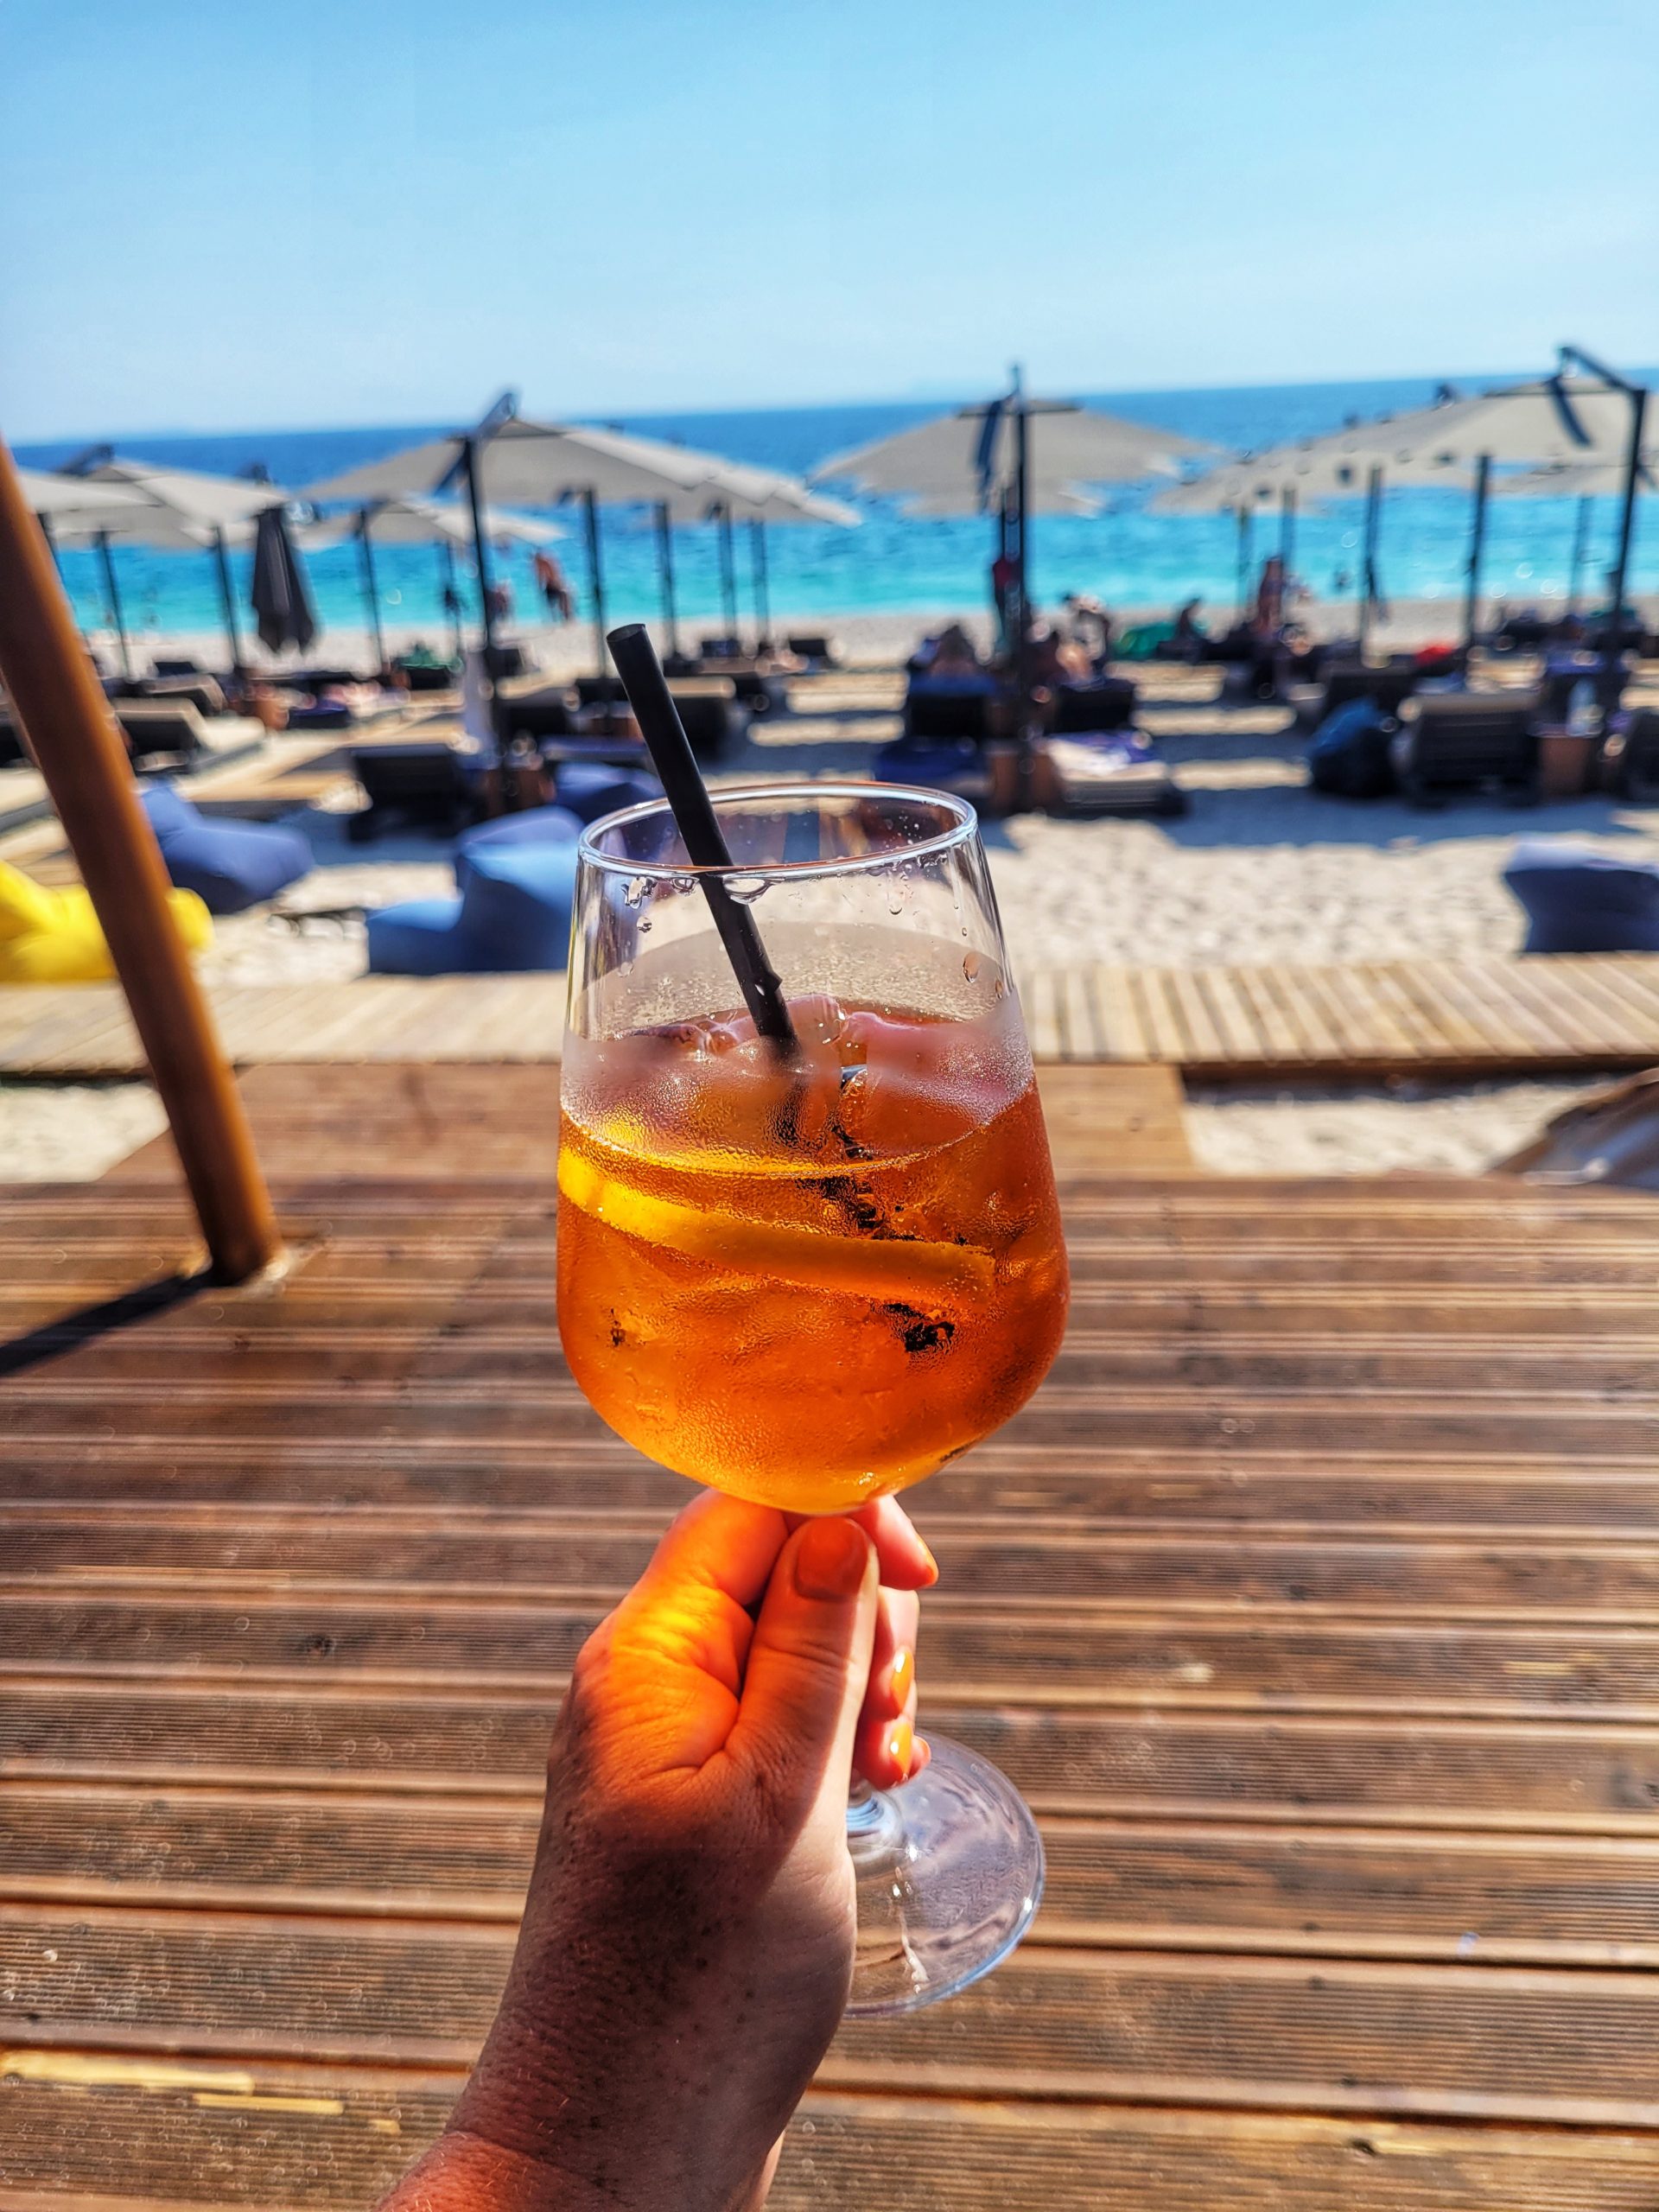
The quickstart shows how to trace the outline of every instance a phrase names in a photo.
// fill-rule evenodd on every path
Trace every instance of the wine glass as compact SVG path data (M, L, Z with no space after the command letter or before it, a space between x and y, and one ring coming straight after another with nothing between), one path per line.
M830 781L714 792L731 867L694 868L665 803L640 805L594 823L580 841L562 1089L557 1273L560 1333L573 1376L604 1421L644 1453L701 1483L799 1515L842 1512L923 1479L1001 1424L1031 1395L1054 1358L1065 1325L1069 1281L1052 1173L1026 1036L973 809L938 791ZM1004 1776L974 1752L931 1734L931 1764L894 1791L855 1790L848 1817L860 1916L851 2012L897 2012L951 1993L989 1970L1024 1934L1040 1894L1043 1851L1030 1813ZM742 907L781 987L792 1040L756 1032L716 923Z

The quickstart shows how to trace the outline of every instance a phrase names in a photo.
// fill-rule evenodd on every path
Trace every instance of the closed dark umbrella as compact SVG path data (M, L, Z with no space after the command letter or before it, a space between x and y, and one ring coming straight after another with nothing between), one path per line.
M273 505L260 512L257 522L251 600L260 639L270 652L279 652L291 643L303 652L318 633L318 626L303 571L289 535L282 506Z

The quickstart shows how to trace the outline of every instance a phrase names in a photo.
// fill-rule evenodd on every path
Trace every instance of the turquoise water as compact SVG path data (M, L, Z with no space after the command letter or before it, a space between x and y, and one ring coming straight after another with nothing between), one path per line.
M991 525L986 520L906 521L890 507L866 502L862 528L772 527L766 538L772 607L795 616L978 608L984 606ZM1039 605L1084 590L1120 607L1171 606L1196 593L1218 617L1234 601L1236 538L1230 517L1160 517L1146 511L1150 490L1115 488L1099 518L1045 518L1033 528L1033 583ZM1255 448L1432 398L1432 379L1088 396L1115 411L1232 448ZM627 417L620 427L803 474L827 456L941 412L939 404L899 404ZM118 439L121 451L162 463L233 474L261 461L275 480L296 487L434 435L434 426ZM1390 596L1446 598L1452 628L1467 551L1468 497L1451 491L1399 491L1385 501L1379 568ZM1576 509L1573 500L1494 499L1490 508L1483 588L1517 601L1565 589ZM124 611L134 632L213 629L220 621L216 585L207 557L125 549L116 553ZM658 609L653 531L648 514L613 508L602 519L607 613L613 620L654 615ZM1298 518L1294 568L1322 599L1352 592L1359 544L1361 503L1352 500ZM419 547L379 549L376 564L384 620L442 631L440 555ZM721 601L715 530L688 525L676 532L676 563L681 613L693 626L718 615ZM357 555L349 545L307 557L324 626L360 628L365 620ZM64 555L65 576L84 626L103 626L108 609L95 556L72 550ZM1598 579L1611 556L1617 503L1597 501L1585 582ZM499 563L526 620L540 618L527 552L517 549ZM1659 531L1637 528L1634 587L1659 590ZM586 610L586 563L580 530L559 552ZM48 468L69 457L72 446L20 448L19 459ZM751 600L747 546L740 544L740 606L747 620ZM1276 518L1255 523L1257 556L1276 543ZM238 595L246 601L246 562L236 562Z

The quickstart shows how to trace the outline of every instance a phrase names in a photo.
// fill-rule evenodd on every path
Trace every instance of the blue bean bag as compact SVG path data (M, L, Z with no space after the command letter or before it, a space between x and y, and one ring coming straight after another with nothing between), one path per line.
M614 811L663 798L661 784L650 774L597 764L574 762L560 766L556 772L556 790L559 807L571 810L586 826Z
M1576 845L1529 839L1517 846L1504 872L1504 882L1526 911L1530 926L1523 950L1528 953L1659 951L1659 866L1618 857Z
M457 855L481 848L550 843L575 843L584 825L582 818L564 805L548 805L504 816L464 831L457 841Z
M213 915L233 914L269 899L312 870L315 860L308 840L298 831L285 826L206 818L168 782L150 785L140 796L173 885L197 894Z
M560 970L567 963L576 863L575 838L485 842L457 852L458 898L407 901L367 917L370 973L423 975Z

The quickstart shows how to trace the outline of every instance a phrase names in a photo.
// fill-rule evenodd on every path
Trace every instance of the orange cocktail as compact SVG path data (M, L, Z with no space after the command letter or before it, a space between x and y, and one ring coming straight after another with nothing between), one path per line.
M970 1021L809 996L792 1005L801 1049L782 1059L741 1016L705 1017L568 1046L559 1177L559 1313L563 1346L575 1380L605 1421L652 1458L696 1480L792 1511L831 1512L920 1480L1001 1424L1031 1395L1055 1356L1066 1313L1066 1263L1041 1115L1014 998L993 982L984 1012Z

